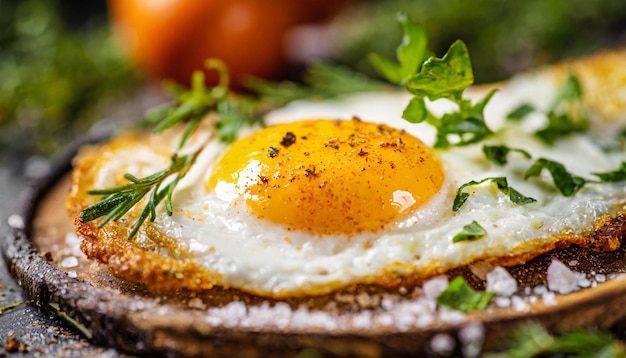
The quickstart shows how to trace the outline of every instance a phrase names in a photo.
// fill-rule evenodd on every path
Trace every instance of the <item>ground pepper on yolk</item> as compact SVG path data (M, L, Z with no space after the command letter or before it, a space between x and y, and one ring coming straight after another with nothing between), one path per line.
M445 179L442 165L432 150L418 139L402 130L398 130L385 125L364 122L357 119L342 121L320 119L296 122L267 127L232 144L215 166L207 185L207 190L214 190L218 183L225 182L235 186L238 193L244 197L250 210L260 218L283 224L291 230L302 230L321 235L334 234L352 235L366 231L376 231L421 206L440 190Z

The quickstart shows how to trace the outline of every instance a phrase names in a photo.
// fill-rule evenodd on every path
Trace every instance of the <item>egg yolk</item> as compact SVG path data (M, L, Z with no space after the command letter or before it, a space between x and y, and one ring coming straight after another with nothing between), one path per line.
M270 126L232 144L215 166L207 185L207 190L219 190L220 183L234 189L245 198L248 206L257 217L286 225L291 230L302 230L321 235L334 234L352 235L365 231L375 231L424 204L441 189L444 179L442 165L431 149L415 137L402 130L354 119L350 121L312 120Z

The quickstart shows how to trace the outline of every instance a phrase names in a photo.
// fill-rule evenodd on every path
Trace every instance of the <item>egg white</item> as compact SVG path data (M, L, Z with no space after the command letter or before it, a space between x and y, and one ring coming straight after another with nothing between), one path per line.
M174 195L174 213L170 217L162 207L153 225L169 237L176 239L186 258L221 276L221 285L269 296L300 295L310 293L324 293L350 284L379 282L384 276L431 275L481 259L502 257L514 252L530 252L563 233L579 234L588 232L600 217L625 209L626 191L624 183L604 184L589 184L573 197L564 197L553 187L551 178L545 170L540 178L523 179L523 173L533 162L512 152L507 166L495 166L486 160L481 150L483 143L438 152L446 174L443 189L424 206L377 232L363 233L350 237L343 235L318 236L306 232L292 231L281 225L259 219L247 209L244 198L227 186L217 186L214 191L206 192L205 186L214 164L226 147L212 138L190 172L179 185ZM613 170L626 158L623 152L605 153L593 137L585 134L569 136L553 146L548 146L533 137L531 133L546 122L545 116L538 114L519 124L504 126L504 116L521 103L531 103L540 108L548 108L555 95L555 86L542 76L528 76L510 82L495 95L485 111L490 126L498 132L486 142L527 150L535 158L543 157L562 163L571 173L587 178L593 178L589 173ZM266 119L269 125L314 118L350 119L355 115L365 121L380 123L404 129L431 146L434 141L435 130L427 124L411 124L401 119L401 112L410 99L409 95L398 93L368 93L326 102L298 102L268 115ZM96 183L104 187L109 177L125 171L140 175L163 169L157 165L150 169L150 164L167 162L168 157L146 144L138 143L127 152L144 151L149 153L138 171L132 161L138 156L118 155L104 163ZM492 184L487 183L467 189L472 195L458 213L451 210L456 189L467 181L505 176L512 188L538 201L525 205L514 204ZM475 219L489 232L484 238L454 244L451 238ZM442 113L452 108L450 103L438 101L429 104L432 111ZM476 90L472 97L485 92Z

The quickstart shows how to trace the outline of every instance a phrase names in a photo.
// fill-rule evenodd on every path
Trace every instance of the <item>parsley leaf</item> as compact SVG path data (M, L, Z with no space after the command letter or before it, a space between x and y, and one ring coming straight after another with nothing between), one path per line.
M566 197L574 195L578 191L586 184L586 179L570 174L562 164L544 158L540 158L525 172L525 179L532 177L540 176L541 172L545 169L549 171L553 179L554 184L561 193Z
M589 125L581 106L581 102L583 94L581 86L576 76L570 74L558 92L555 103L552 108L547 114L548 122L546 127L536 132L535 135L547 144L551 144L562 137L573 133L585 131Z
M552 111L547 113L548 123L546 127L535 132L536 136L547 144L552 144L564 136L574 133L584 131L587 127L586 121L584 122L578 122L573 120L571 115L565 113L559 114Z
M512 202L519 205L524 205L529 203L536 202L536 199L525 196L513 188L509 186L506 177L490 177L477 181L471 181L462 185L458 188L453 202L453 206L452 210L455 212L459 210L471 195L463 190L467 187L479 185L485 182L490 181L497 185L498 190L507 195Z
M370 54L369 59L371 64L377 72L392 83L400 85L405 84L410 76L417 72L425 59L431 55L427 47L428 40L425 32L422 28L411 23L410 22L406 13L401 13L397 16L397 20L403 30L404 34L402 41L396 50L397 64L377 54Z
M507 115L506 119L509 120L515 121L519 121L523 119L531 113L535 111L535 108L531 105L527 103L523 103L514 109Z
M464 90L473 83L474 79L469 54L465 45L462 41L456 41L442 58L430 58L423 63L420 71L409 78L407 85L407 90L414 95L402 115L404 119L412 123L419 123L425 121L435 127L437 132L434 148L447 148L453 145L461 146L475 143L484 139L493 133L484 120L484 109L495 92L491 91L480 100L475 103L462 97ZM447 99L457 104L459 110L445 114L440 118L429 112L424 101L428 98L430 100Z
M530 159L531 155L526 151L522 149L512 148L502 145L494 145L490 146L485 144L483 147L483 152L488 160L495 164L500 166L504 165L508 162L507 157L510 152L517 152L523 155L526 159Z
M484 310L495 293L493 292L489 292L483 293L475 291L472 287L470 287L462 276L459 276L454 279L444 291L440 293L436 300L438 304L457 310L466 312L480 310Z
M477 222L472 220L472 223L464 226L461 232L457 233L452 239L453 243L464 241L471 241L479 239L485 236L488 232Z
M427 97L431 100L443 98L453 99L457 102L461 100L463 91L468 87L473 84L474 78L468 50L464 42L457 40L451 46L448 51L441 59L432 57L424 62L420 71L409 79L407 86L408 91L418 97Z
M618 182L626 180L626 162L622 162L620 167L617 169L613 171L601 173L591 173L599 178L600 178L601 182Z

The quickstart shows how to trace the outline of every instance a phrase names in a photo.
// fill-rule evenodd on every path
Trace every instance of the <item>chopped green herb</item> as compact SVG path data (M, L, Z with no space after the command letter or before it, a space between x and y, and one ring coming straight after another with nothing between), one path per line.
M601 182L618 182L626 180L626 162L622 162L620 167L617 169L613 171L601 173L591 173L599 178L600 178Z
M560 89L555 102L552 108L547 114L548 122L546 127L536 132L535 135L545 143L552 144L556 141L564 136L574 133L586 130L588 126L588 122L580 104L583 95L581 86L577 78L572 74L570 74Z
M464 90L473 83L474 79L469 54L465 45L462 41L456 41L442 58L430 58L424 62L418 72L409 78L406 89L415 96L403 112L403 118L412 123L419 123L425 121L434 126L437 130L435 148L446 148L452 145L467 145L481 141L493 133L485 123L483 111L486 105L494 94L495 90L488 93L482 99L475 103L462 97ZM444 98L450 100L457 104L458 111L447 113L440 118L429 112L425 103L425 99L434 100Z
M375 80L361 73L352 70L347 67L318 62L311 64L304 77L304 85L289 81L284 81L278 83L257 78L250 78L246 83L246 87L259 95L261 104L270 108L283 106L292 101L307 98L311 99L330 98L348 94L364 92L383 91L389 90L393 87L383 82Z
M557 102L557 106L561 102L569 102L576 101L582 99L583 95L582 88L578 79L574 74L570 74L566 79L559 91L556 102Z
M535 108L531 105L527 103L523 103L510 112L507 116L506 119L514 121L519 121L523 119L529 115L531 113L535 111Z
M509 186L506 177L490 177L477 181L471 181L460 186L457 190L452 209L455 212L459 210L471 195L463 190L467 187L479 185L487 181L490 181L496 184L498 189L503 193L507 195L512 202L519 205L523 205L537 201L536 199L525 196L513 188Z
M448 286L436 299L438 304L457 310L466 312L480 310L484 310L487 306L495 293L493 292L489 292L483 293L475 291L472 287L470 287L462 276L458 276Z
M422 28L411 23L405 13L401 13L397 16L397 20L401 27L404 33L403 40L396 50L397 64L392 61L377 54L370 54L369 59L371 64L377 72L390 82L399 85L404 85L408 81L409 77L417 72L422 64L431 54L427 47L428 40L426 34Z
M457 233L452 240L454 243L464 241L471 241L479 239L487 235L487 231L476 221L472 221L472 223L464 226L461 232Z
M426 97L432 100L443 98L453 99L456 103L462 99L462 94L465 89L474 83L474 79L469 55L466 45L461 41L457 39L451 46L446 54L441 58L431 57L423 63L421 70L410 78L407 84L408 91L418 97Z
M128 174L124 176L130 183L106 189L88 191L89 195L103 195L102 200L84 209L79 216L80 222L88 222L104 216L98 227L102 227L111 220L117 221L123 217L130 209L147 195L150 194L148 202L142 211L133 228L129 234L128 239L132 239L136 234L141 226L149 216L152 222L156 217L156 208L165 198L165 204L168 215L172 215L172 208L171 199L173 191L178 182L184 177L195 161L201 150L199 150L191 154L179 156L174 155L171 159L171 163L168 169L140 179ZM168 183L164 182L174 174L174 179Z
M563 332L554 336L547 332L540 324L530 321L513 331L510 338L509 348L505 351L497 353L486 354L485 358L502 358L506 357L529 358L540 356L551 353L555 353L564 354L569 357L571 355L577 357L622 357L626 356L626 349L623 343L612 337L610 333L596 330L575 330Z
M527 151L520 149L514 148L510 148L506 146L502 145L495 145L491 146L487 145L483 145L483 152L487 158L489 160L495 164L500 166L504 165L508 162L507 157L510 152L516 152L522 154L526 159L530 159L531 155Z
M544 158L540 158L525 172L525 179L540 176L543 169L547 169L550 173L553 179L554 184L559 191L566 197L574 195L578 191L586 184L586 179L570 174L562 164Z
M547 144L552 144L561 138L570 134L583 131L587 128L586 121L573 121L571 114L557 114L554 112L547 113L548 121L548 125L544 128L535 132L536 136Z
M226 67L221 60L209 59L206 63L207 68L215 69L219 72L220 80L217 86L206 88L203 73L199 71L193 74L191 90L186 91L174 86L170 90L175 99L174 103L151 112L146 120L155 126L154 133L160 133L180 123L186 123L186 128L179 143L180 150L188 138L208 113L216 113L219 119L216 125L218 138L222 141L229 142L235 139L238 132L243 125L251 123L259 119L253 116L252 108L244 98L230 96L228 91L229 79ZM183 155L173 154L168 168L143 178L137 178L129 174L124 176L130 183L106 189L88 191L89 195L102 195L102 200L84 209L78 218L83 222L87 222L104 217L97 227L102 227L111 220L118 221L145 197L149 195L148 199L128 237L132 239L149 216L151 221L156 220L156 207L164 201L167 214L171 216L173 211L171 199L176 185L187 173L202 150L202 146L194 152Z

